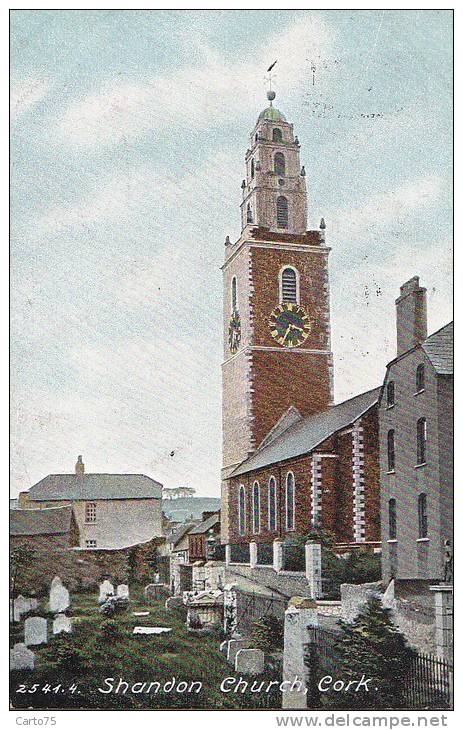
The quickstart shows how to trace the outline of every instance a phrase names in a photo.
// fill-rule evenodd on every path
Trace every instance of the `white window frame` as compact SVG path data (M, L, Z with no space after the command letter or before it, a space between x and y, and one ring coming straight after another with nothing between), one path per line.
M245 485L241 484L238 490L238 531L240 535L245 535L246 531L246 494ZM243 513L241 513L241 493L242 491L244 496L243 501Z
M259 481L255 480L252 486L252 520L253 534L260 534L261 513L260 486ZM258 524L256 527L256 521L255 498L255 492L257 486L257 520Z
M95 524L97 521L97 502L85 502L85 524Z
M269 478L268 487L268 516L267 525L269 531L274 531L278 529L278 523L277 500L277 484L276 479L273 475ZM273 481L275 487L274 492L274 504L275 524L273 528L271 527L270 516L270 486Z
M283 283L282 278L283 272L287 269L291 269L295 273L296 279L296 304L299 305L300 303L300 278L299 271L293 266L289 264L285 264L280 268L279 275L279 303L282 304L283 302Z
M295 531L295 499L296 483L293 471L289 471L286 475L285 484L285 521L286 531ZM293 523L292 527L288 527L288 480L290 475L292 476L293 486L292 507L292 511Z

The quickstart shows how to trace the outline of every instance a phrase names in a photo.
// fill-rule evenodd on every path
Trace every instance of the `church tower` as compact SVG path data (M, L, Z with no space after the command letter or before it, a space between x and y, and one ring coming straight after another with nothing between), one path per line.
M275 93L270 90L267 95L270 104L259 116L250 138L250 145L245 157L246 177L242 182L241 235L236 243L225 241L225 262L223 266L223 318L224 360L222 368L223 398L222 541L228 542L227 478L239 464L254 452L291 407L304 416L324 410L332 403L333 389L328 276L328 248L325 244L324 225L322 220L320 230L307 231L307 200L304 168L300 164L300 145L292 126L273 104Z

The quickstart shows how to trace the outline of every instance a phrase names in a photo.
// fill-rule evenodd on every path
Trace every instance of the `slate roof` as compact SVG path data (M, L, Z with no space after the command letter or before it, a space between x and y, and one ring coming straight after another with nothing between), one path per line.
M207 532L217 524L220 523L220 515L216 514L218 515L213 515L190 531L189 535L190 534L202 534Z
M230 476L236 476L282 461L308 453L334 433L350 425L377 402L381 388L378 387L334 406L320 413L304 418L296 423L268 445L256 452L234 470Z
M188 522L179 527L177 530L175 530L169 538L169 542L172 543L173 548L180 542L183 537L191 531L193 527L197 526L197 522Z
M422 347L436 371L440 375L453 375L453 322L450 323L431 335L423 342Z
M40 509L15 509L10 512L10 535L21 536L64 534L69 533L71 524L72 510L71 506L60 507Z
M53 474L49 475L34 485L28 492L30 499L39 501L58 500L106 500L152 498L161 498L162 485L149 477L141 474L89 474Z

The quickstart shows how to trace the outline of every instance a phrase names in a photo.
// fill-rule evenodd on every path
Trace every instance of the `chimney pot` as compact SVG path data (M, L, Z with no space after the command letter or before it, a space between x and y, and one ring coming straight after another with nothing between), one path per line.
M427 314L426 291L425 287L420 287L418 276L414 276L400 287L400 295L396 301L397 341L397 357L425 341L427 335Z
M84 474L85 472L85 468L84 464L82 460L82 455L79 455L75 466L75 473L78 474Z

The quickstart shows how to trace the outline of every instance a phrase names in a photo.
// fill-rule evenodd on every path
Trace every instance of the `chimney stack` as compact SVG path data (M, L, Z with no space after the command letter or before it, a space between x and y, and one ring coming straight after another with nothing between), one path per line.
M399 356L417 345L421 344L427 338L427 319L426 288L420 286L419 281L419 277L415 276L405 283L400 288L400 295L396 302L397 340L397 356Z
M78 455L77 461L75 465L75 473L78 474L84 474L85 472L85 468L84 464L82 460L82 455Z

